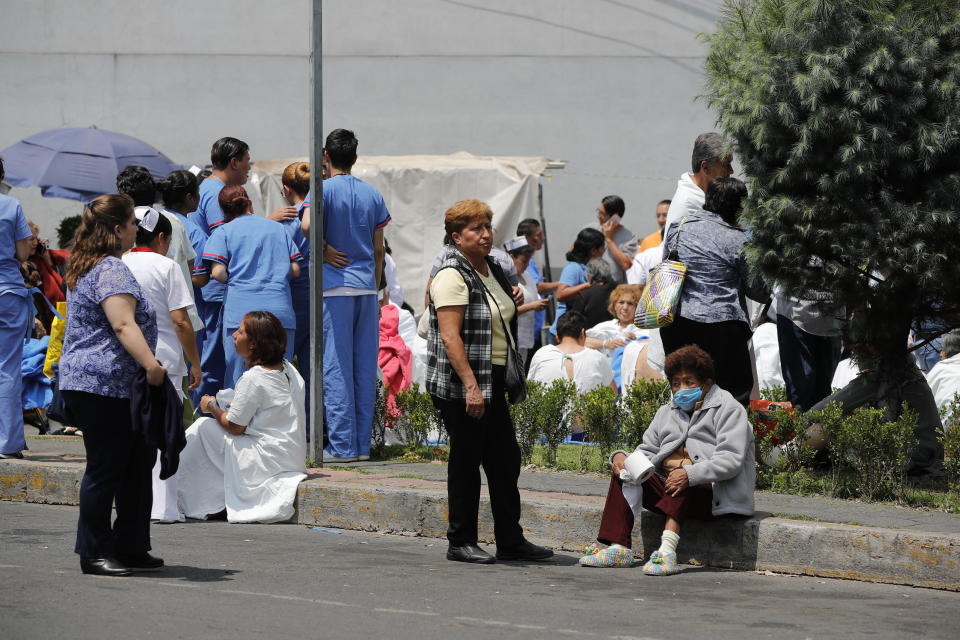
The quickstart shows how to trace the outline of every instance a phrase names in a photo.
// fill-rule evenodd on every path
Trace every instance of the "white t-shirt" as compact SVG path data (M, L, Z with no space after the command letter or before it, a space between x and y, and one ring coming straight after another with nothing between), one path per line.
M943 410L952 402L955 395L960 392L960 354L956 354L935 364L926 377L939 409ZM949 426L945 420L945 428Z
M784 387L785 383L782 375L777 328L776 323L768 322L757 327L752 337L752 342L755 358L758 381L760 389L771 389L777 387Z
M168 251L166 256L178 264L180 268L188 290L191 294L191 300L193 305L191 272L188 262L197 258L196 254L183 223L173 214L162 208L158 211L170 222L172 229ZM194 330L198 331L205 326L193 306L187 312Z
M666 238L671 225L680 222L685 215L699 212L703 206L705 198L705 192L693 182L692 173L684 172L678 181L677 188L671 200L664 229L664 238Z
M663 248L661 244L647 249L634 255L633 262L631 266L626 273L627 283L635 285L647 285L649 271L662 261Z
M559 379L568 379L565 362L568 357L573 363L573 379L580 394L585 393L597 387L610 384L613 379L613 372L609 361L601 352L587 348L573 354L566 354L555 345L548 345L537 350L532 359L528 373L527 379L548 384Z
M193 304L193 298L183 279L179 266L173 260L152 251L133 251L123 255L122 260L130 269L147 299L155 310L158 334L156 357L167 370L171 380L186 375L187 371L182 349L174 328L169 312L177 309L190 308Z

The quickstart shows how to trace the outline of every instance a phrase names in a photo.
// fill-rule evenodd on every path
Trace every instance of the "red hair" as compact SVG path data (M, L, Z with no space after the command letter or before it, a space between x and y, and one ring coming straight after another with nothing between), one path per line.
M220 207L223 212L225 222L228 222L239 216L250 212L252 203L247 193L243 187L238 185L225 186L219 193L218 200Z

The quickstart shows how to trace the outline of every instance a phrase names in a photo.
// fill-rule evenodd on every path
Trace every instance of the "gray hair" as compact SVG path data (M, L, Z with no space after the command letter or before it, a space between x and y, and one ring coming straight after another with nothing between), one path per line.
M944 335L941 344L941 352L944 359L948 358L960 353L960 329L953 329Z
M612 269L609 263L603 257L595 258L588 261L586 267L586 272L588 280L592 282L596 282L609 283L614 281Z
M697 173L700 169L702 162L706 162L709 164L722 160L730 156L729 146L727 141L721 134L714 132L707 132L699 135L695 140L692 157L692 172Z

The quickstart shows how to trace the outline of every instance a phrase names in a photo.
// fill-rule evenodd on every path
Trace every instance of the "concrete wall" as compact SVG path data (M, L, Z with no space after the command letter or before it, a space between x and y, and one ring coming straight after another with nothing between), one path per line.
M677 178L688 166L694 136L713 127L714 117L695 96L702 91L703 46L696 34L712 30L720 0L403 0L327 0L324 4L324 128L342 126L356 130L364 154L446 153L463 150L478 154L541 155L568 161L568 168L545 182L544 196L553 266L559 267L576 231L591 220L601 196L616 192L628 202L627 225L639 234L652 232L654 202L672 195ZM227 134L250 142L254 159L308 154L310 1L186 0L3 0L0 24L0 149L45 128L94 125L138 136L183 164L206 162L212 140ZM61 216L79 212L77 202L40 198L38 190L13 189L28 213L50 235Z

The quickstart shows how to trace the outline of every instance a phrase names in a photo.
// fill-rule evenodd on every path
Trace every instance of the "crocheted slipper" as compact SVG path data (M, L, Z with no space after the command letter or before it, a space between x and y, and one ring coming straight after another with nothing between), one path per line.
M633 566L634 561L633 550L623 547L618 548L608 547L594 554L582 556L579 561L580 566L593 567L622 568Z
M680 568L678 567L676 553L663 553L658 550L652 553L648 561L643 567L643 573L647 575L663 576L676 574L680 572Z
M592 542L584 548L584 555L593 555L607 548L607 545L597 542Z

